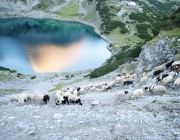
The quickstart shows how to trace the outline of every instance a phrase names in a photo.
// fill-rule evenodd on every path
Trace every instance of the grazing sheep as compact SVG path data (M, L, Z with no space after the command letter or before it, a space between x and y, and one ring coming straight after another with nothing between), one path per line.
M144 87L143 90L146 91L150 91L150 87Z
M142 89L138 89L134 90L133 94L132 98L133 96L133 100L136 99L136 100L142 96L144 95L145 91Z
M158 75L164 71L165 70L156 70L158 71L154 71L153 76L154 76Z
M145 76L140 79L140 83L144 83L148 78L147 74L146 76Z
M84 88L80 88L80 87L76 90L78 91L78 95L82 95L84 92L85 91Z
M169 74L163 74L163 75L156 77L156 83L158 83L158 82L163 80L165 77L169 76Z
M87 86L86 85L82 85L81 88L84 88L82 89L87 90Z
M35 94L27 94L28 96L28 100L30 101L34 100L32 101L35 101Z
M68 97L72 95L74 95L69 92L65 92L61 95L64 97Z
M136 74L132 74L128 77L131 79L133 79L137 77L137 75Z
M18 95L11 95L9 98L9 99L12 103L13 101L17 102L18 100Z
M166 77L170 75L168 74L164 74L160 76L161 81L162 80Z
M167 69L172 66L172 65L174 61L174 60L171 61L165 64L165 66Z
M144 71L142 75L143 77L148 75L147 74L146 72L145 72Z
M40 101L41 104L43 101L44 95L42 93L38 92L36 92L35 95L34 99L36 100L34 101Z
M112 80L114 81L111 81L108 83L107 84L108 87L111 88L116 84L116 80Z
M70 95L68 98L68 104L71 103L76 103L82 105L80 98L80 97L74 95Z
M55 96L56 101L56 105L65 104L66 102L66 100L60 95L56 93Z
M67 91L71 93L73 93L74 88L73 90L73 88L68 88L68 90Z
M133 84L133 81L125 81L123 82L125 87L126 84L128 87L129 84Z
M26 94L22 94L18 95L18 101L20 104L24 104L24 101L25 103L28 99L28 95Z
M161 82L161 77L159 76L157 77L156 78L156 82L157 84L160 80Z
M167 92L166 88L163 86L154 86L150 88L150 92L156 94L154 93L161 92L165 92L163 93Z
M96 93L97 92L101 92L105 90L101 88L100 88L95 88Z
M176 65L171 66L170 70L171 68L171 71L176 71L178 74L180 71L180 64L176 64Z
M172 73L172 74L166 77L162 80L162 84L165 85L172 81L177 75L176 73Z
M43 102L47 104L49 102L50 98L50 96L48 95L44 95L43 98Z
M103 85L101 88L103 91L106 90L110 89L109 88L107 85Z
M172 63L172 67L174 65L180 65L180 60L178 61L176 61Z
M78 95L78 91L75 89L72 94L76 96Z
M163 70L164 70L164 67L161 65L156 67L155 66L154 71Z
M62 96L63 92L59 90L56 90L56 94L58 94Z
M121 91L123 92L118 92L116 95L117 98L125 96L125 94L128 94L128 91Z
M123 80L123 76L117 76L115 79L117 83L124 81Z
M174 83L174 88L176 89L180 84L180 78L179 78L175 80Z

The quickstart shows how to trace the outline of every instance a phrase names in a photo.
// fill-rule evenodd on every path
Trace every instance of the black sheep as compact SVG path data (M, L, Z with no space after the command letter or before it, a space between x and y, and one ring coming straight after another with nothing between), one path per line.
M133 84L133 81L124 81L124 87L126 85Z
M170 75L169 74L164 74L161 76L161 80L162 80L166 77Z
M165 66L168 70L169 66L170 68L171 66L174 61L173 60L171 61L170 62L165 64Z
M154 71L153 76L155 76L163 72L163 70L156 70L158 71Z
M49 101L50 99L50 96L48 95L44 95L43 100L44 103L45 101L46 105Z

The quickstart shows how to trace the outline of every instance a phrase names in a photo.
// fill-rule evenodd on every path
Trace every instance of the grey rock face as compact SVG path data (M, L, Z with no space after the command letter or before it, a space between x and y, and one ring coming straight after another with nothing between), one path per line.
M160 40L154 45L147 45L147 44L142 47L142 50L139 56L139 63L137 67L137 73L142 73L144 69L145 70L148 71L152 70L155 66L162 65L162 64L172 60L175 56L175 52L174 51L172 47L171 49L171 45L175 40L175 38L171 38L173 39L161 40Z

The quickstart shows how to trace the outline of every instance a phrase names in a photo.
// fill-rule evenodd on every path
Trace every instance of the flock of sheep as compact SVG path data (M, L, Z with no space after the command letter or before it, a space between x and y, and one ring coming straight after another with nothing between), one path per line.
M90 91L101 92L109 90L111 90L115 84L122 84L122 86L127 86L134 83L137 77L136 73L130 72L132 73L128 73L121 75L117 75L114 80L107 82L101 82L93 84L83 85L79 87L63 88L55 92L54 97L56 105L65 104L69 104L73 103L77 104L82 105L81 100L82 97L84 93ZM164 65L158 66L154 68L153 77L154 78L155 77L157 83L161 81L161 85L156 84L152 86L135 89L132 96L130 96L134 99L137 99L144 95L145 92L155 93L162 92L167 92L166 88L165 86L174 81L174 88L177 88L180 84L180 78L175 78L177 77L179 72L180 72L180 61L172 61ZM37 92L33 94L27 94L11 95L9 98L11 102L16 101L22 104L26 101L38 101L43 102L47 104L50 100L50 96L48 95L44 95L39 92ZM146 82L150 76L146 73L144 72L141 77L139 81L140 85ZM129 91L121 91L116 93L116 98L122 97L129 93ZM165 69L172 71L168 73L164 73Z
M44 95L40 92L35 92L34 94L30 94L26 93L16 95L16 94L10 96L9 99L11 102L16 101L14 102L18 102L23 105L25 103L23 102L30 101L39 101L40 103L44 103L43 102L47 104L49 102L50 98L50 96L48 95Z

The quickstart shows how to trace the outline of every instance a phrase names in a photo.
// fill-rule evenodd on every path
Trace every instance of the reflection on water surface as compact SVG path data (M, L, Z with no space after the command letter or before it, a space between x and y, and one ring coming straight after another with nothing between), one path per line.
M55 20L45 19L18 18L11 18L9 19L0 19L0 65L8 68L15 69L22 73L47 72L70 71L82 70L99 67L105 60L111 56L111 54L106 47L108 43L95 33L92 27L77 23L65 22L60 22Z

